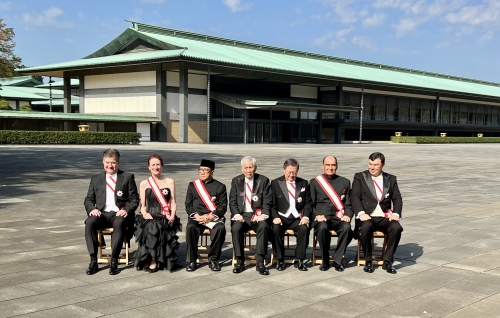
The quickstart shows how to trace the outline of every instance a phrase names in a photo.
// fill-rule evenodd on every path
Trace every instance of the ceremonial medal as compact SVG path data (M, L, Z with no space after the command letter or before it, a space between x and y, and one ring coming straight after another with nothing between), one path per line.
M257 195L253 195L252 198L253 201L256 202L258 201L258 196Z
M302 197L298 197L297 202L300 203L302 202Z
M120 189L119 191L116 192L116 194L118 197L122 197L123 193Z
M168 195L169 192L168 189L163 189L162 191L163 195Z

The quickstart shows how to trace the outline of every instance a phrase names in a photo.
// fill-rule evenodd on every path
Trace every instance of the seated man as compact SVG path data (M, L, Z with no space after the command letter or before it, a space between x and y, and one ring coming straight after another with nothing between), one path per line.
M98 244L97 231L104 228L114 228L111 240L112 251L109 275L115 275L119 273L117 265L123 242L126 235L125 231L128 225L133 230L135 211L139 203L139 197L135 181L133 174L124 172L118 169L120 157L120 153L114 149L106 149L103 154L103 163L105 172L92 176L87 195L84 201L84 204L88 217L85 222L85 238L90 258L90 264L86 271L86 275L91 275L97 272L98 268L97 261Z
M264 264L268 243L269 227L266 219L270 216L271 193L269 179L262 175L255 173L257 169L255 158L248 156L241 160L242 173L232 179L229 200L231 215L231 228L234 251L237 261L233 269L233 273L241 273L244 269L244 233L251 229L255 231L257 236L256 249L256 260L257 264L256 269L261 275L270 275Z
M396 269L392 266L393 256L399 243L403 229L399 222L401 216L403 203L401 194L398 187L396 176L383 172L382 170L385 164L385 156L379 152L374 152L369 157L368 170L355 174L352 187L352 195L351 200L353 209L356 216L356 233L359 227L359 238L363 246L365 261L364 271L371 274L374 270L372 264L372 249L371 240L374 231L381 231L387 235L387 247L385 252L383 269L392 274L397 274ZM391 202L393 206L391 210Z
M278 261L276 268L279 271L285 270L285 265L284 260L285 256L284 237L285 230L292 229L296 238L296 243L295 256L297 260L294 266L301 271L307 271L308 269L304 263L309 236L309 220L311 213L311 200L309 190L308 181L298 177L299 164L297 160L293 159L288 159L284 162L283 169L284 175L272 181L271 186L273 197L271 210L273 222L272 229L274 237L273 243Z
M212 271L220 271L220 266L219 261L226 234L224 215L227 209L227 194L225 185L213 178L215 166L215 162L203 159L200 164L199 170L199 179L189 183L186 196L185 207L187 213L189 217L186 229L186 260L188 264L186 270L191 272L197 269L198 245L199 235L206 229L210 229L211 244L209 254L208 252L209 266Z
M349 180L336 174L338 163L336 157L332 156L326 156L323 160L322 166L324 173L318 176L310 181L310 191L312 203L312 215L314 218L313 225L322 253L322 263L319 268L322 272L328 270L330 266L329 259L329 253L331 241L331 230L335 231L338 237L337 244L334 254L334 267L336 271L343 271L345 266L341 263L347 247L352 239L352 232L350 222L353 214L350 202L350 194L351 192Z

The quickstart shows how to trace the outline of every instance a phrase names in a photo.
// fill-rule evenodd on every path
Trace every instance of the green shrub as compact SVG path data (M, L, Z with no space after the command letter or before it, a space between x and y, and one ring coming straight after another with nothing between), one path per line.
M412 137L408 136L403 136L399 137L393 136L391 138L391 142L396 143L412 143L423 144L446 143L500 143L500 137L450 137L428 136L416 136Z
M0 144L140 144L141 133L125 132L85 132L63 131L22 131L0 130Z
M19 109L21 111L33 111L30 105L26 103L24 104L22 104Z
M4 99L0 99L0 110L14 110L9 106L9 102L8 101Z

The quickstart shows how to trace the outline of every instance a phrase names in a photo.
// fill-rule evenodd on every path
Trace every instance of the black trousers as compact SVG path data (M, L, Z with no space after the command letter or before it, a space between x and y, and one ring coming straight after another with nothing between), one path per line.
M256 254L265 257L268 247L269 234L270 230L269 226L266 220L258 222L252 222L249 224L246 222L232 221L231 227L232 237L233 246L236 258L242 260L244 259L244 234L251 229L256 232Z
M290 219L281 217L282 225L278 225L273 223L272 228L274 239L274 247L278 260L284 260L285 256L284 235L285 231L289 229L293 230L296 238L295 258L303 260L306 258L306 251L309 241L309 230L308 225L299 225L300 221L300 218L294 219Z
M189 218L188 223L186 227L186 263L195 262L198 257L198 244L199 238L201 234L204 230L209 228L203 225L198 223L196 220ZM219 261L221 255L221 251L225 240L226 233L225 224L221 222L216 224L210 231L210 235L211 241L210 250L208 254L209 260Z
M117 260L121 252L122 246L126 232L127 221L126 217L116 216L116 212L102 212L100 216L89 216L85 222L85 238L89 254L95 257L98 251L98 246L97 231L106 228L113 228L114 230L111 237L112 257Z
M353 233L349 222L345 222L335 218L336 219L328 220L325 222L317 222L314 227L315 231L322 253L322 262L328 265L329 259L329 254L331 242L331 235L330 231L333 230L338 234L337 245L334 254L334 260L336 264L341 264L343 256L345 253L347 247L351 241L353 236Z
M374 231L380 231L387 235L387 246L384 257L384 261L393 262L393 256L399 243L403 229L399 222L395 221L391 221L387 218L383 217L373 217L369 220L365 221L356 220L359 224L360 237L359 238L362 244L364 250L365 260L370 261L372 260L372 249L371 240Z

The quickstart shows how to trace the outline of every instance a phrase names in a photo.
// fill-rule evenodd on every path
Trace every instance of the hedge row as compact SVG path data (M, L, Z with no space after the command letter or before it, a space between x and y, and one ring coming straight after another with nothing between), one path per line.
M86 132L64 131L22 131L0 130L0 144L140 144L141 133L125 132Z
M412 143L421 144L444 143L500 143L500 137L450 137L428 136L403 136L399 137L393 136L391 138L391 142L396 143Z

